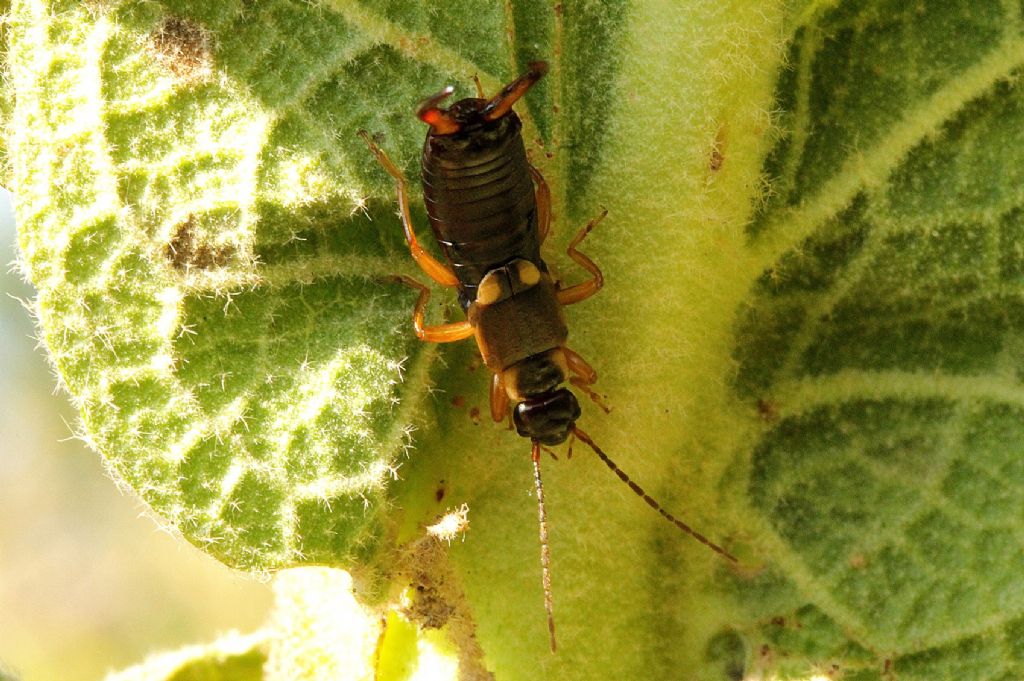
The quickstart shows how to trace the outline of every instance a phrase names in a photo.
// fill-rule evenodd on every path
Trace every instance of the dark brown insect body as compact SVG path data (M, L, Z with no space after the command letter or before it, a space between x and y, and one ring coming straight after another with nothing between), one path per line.
M524 258L535 263L541 263L534 187L521 134L521 123L517 115L511 111L497 121L467 125L454 135L428 135L422 153L422 174L424 197L433 232L459 282L460 300L465 310L475 296L479 281L496 266L516 258ZM467 99L456 104L452 109L469 109L471 115L486 104L485 100Z
M579 355L564 345L569 334L561 308L587 299L603 287L603 277L596 264L575 248L603 217L604 213L580 230L570 244L567 255L591 274L591 279L563 289L553 279L539 251L549 229L550 195L543 177L528 162L521 134L521 120L510 107L547 71L547 64L540 62L490 100L480 97L461 100L445 110L437 105L453 91L449 88L421 103L417 115L430 125L422 156L423 189L431 227L448 263L442 265L419 245L410 220L405 177L363 130L361 134L381 164L396 179L404 231L413 257L427 275L440 285L456 288L467 320L429 327L424 320L430 289L406 276L400 281L421 291L412 317L419 339L445 343L475 336L484 362L493 374L490 393L491 415L496 422L508 418L510 403L517 433L530 439L540 518L543 578L552 650L555 646L546 522L539 464L541 445L559 445L572 435L586 442L611 469L653 508L686 532L731 559L730 555L667 512L613 463L575 423L582 412L576 397L564 384L570 382L605 408L590 386L597 380L596 371Z

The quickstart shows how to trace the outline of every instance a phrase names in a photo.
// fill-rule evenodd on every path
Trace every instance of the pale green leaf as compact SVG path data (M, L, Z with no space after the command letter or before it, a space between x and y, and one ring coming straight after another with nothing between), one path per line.
M260 681L264 678L263 671L267 656L266 647L267 633L261 632L246 636L235 633L226 634L211 644L187 646L179 650L153 655L142 663L127 669L106 675L105 681Z

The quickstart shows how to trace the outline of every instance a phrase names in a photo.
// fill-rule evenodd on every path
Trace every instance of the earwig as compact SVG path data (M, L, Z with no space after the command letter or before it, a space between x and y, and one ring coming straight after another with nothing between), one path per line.
M568 256L590 274L589 280L567 287L555 282L539 250L549 232L551 212L550 191L542 175L527 161L520 120L511 107L548 71L546 62L533 62L527 72L487 100L477 80L478 97L462 99L443 110L439 105L454 92L450 86L423 101L416 110L419 118L430 126L422 153L422 182L429 221L446 263L436 260L417 240L410 213L406 178L365 131L358 132L382 166L396 180L401 222L411 255L425 274L437 284L456 289L466 320L432 326L426 325L425 314L431 290L409 276L396 279L420 292L412 314L416 337L429 342L452 342L475 336L484 363L491 370L490 409L493 420L500 423L510 416L518 434L530 439L538 513L543 585L551 650L556 651L548 535L540 461L541 447L561 444L571 436L587 444L626 485L669 522L734 563L734 556L666 511L610 459L576 423L582 412L574 393L562 385L567 381L608 411L592 388L598 376L589 363L566 345L568 332L562 308L591 298L605 283L599 267L576 247L605 216L605 211L576 233L567 250Z

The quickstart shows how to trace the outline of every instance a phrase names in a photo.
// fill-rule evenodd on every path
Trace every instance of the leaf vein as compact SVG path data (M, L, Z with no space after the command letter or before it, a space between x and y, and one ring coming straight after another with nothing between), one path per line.
M930 400L939 399L955 402L971 401L976 402L986 401L1008 404L1024 411L1024 385L997 375L961 376L932 372L876 371L844 370L833 374L799 378L779 383L773 393L773 397L781 406L781 414L785 419L807 413L822 407L860 400Z
M867 188L880 187L914 147L924 140L940 133L942 127L968 103L986 94L997 81L1007 78L1024 63L1024 38L1005 39L997 48L913 109L870 149L853 153L836 175L826 182L816 195L803 204L779 213L750 245L751 270L757 276L769 269L785 254L800 244L825 222L848 206L857 194Z
M782 192L789 193L795 185L797 175L802 164L807 140L811 132L810 97L813 84L813 61L822 44L822 37L819 31L809 28L804 35L799 54L796 97L794 110L793 127L790 152L788 153L780 182ZM778 198L785 200L784 196Z
M399 26L357 3L340 0L328 0L327 4L342 17L375 40L389 45L409 57L422 62L434 65L442 70L460 74L468 80L474 74L493 83L498 81L498 77L484 70L474 63L454 51L440 45L429 35L411 33L409 29Z
M187 293L208 292L222 292L230 290L253 289L263 286L281 288L294 284L306 284L325 279L339 277L377 278L382 280L397 275L416 276L420 271L409 264L408 259L396 256L379 257L351 254L341 255L326 253L278 265L243 269L191 269L184 275L182 285Z

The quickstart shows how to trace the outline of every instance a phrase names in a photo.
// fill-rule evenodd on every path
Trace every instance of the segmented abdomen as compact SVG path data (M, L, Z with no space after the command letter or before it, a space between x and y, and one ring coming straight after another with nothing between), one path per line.
M429 141L425 147L422 162L422 174L426 206L434 234L460 283L460 299L465 309L475 297L477 285L488 271L515 258L526 258L541 266L537 231L535 195L522 138L516 125L514 131L492 145L484 145L460 154L447 154L443 157L431 152Z

